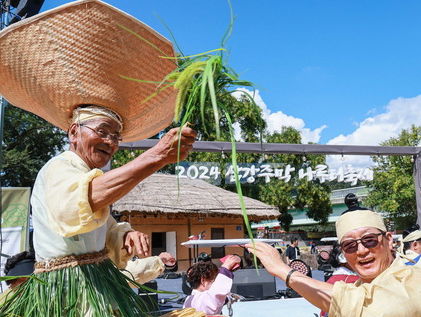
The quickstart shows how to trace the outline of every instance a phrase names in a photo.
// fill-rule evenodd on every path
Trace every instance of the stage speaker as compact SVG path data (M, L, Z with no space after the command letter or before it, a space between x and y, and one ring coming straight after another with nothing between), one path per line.
M267 297L274 296L276 292L276 286L275 277L271 275L264 269L257 269L252 268L250 269L244 269L235 271L234 274L233 286L232 287L231 292L241 295L247 298L252 298L261 299Z
M154 311L158 310L158 294L155 292L158 288L157 281L153 280L143 284L147 289L138 288L138 294L142 299L150 311Z

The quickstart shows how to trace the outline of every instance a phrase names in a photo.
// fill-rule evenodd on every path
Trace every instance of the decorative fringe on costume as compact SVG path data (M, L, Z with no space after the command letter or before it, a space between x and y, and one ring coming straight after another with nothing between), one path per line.
M40 262L36 262L34 266L35 268L34 273L36 274L58 270L69 267L73 267L80 266L88 264L98 264L109 258L108 257L107 254L108 253L107 249L103 249L102 251L84 254L78 255L72 255L64 256Z
M157 310L157 303L143 301L130 287L128 281L142 287L122 274L108 258L101 262L74 266L70 264L66 267L36 274L37 278L44 282L40 282L33 278L30 279L8 295L0 309L0 316L21 317L112 317L150 316L155 315L148 312ZM37 269L42 269L39 264Z

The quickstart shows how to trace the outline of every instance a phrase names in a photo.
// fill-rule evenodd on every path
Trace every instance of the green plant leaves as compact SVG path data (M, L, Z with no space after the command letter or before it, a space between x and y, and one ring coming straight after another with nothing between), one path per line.
M234 133L229 106L225 107L224 103L233 92L244 86L253 87L252 82L241 80L233 69L225 64L224 59L225 44L232 32L234 20L231 4L228 0L231 14L229 26L221 41L222 47L204 53L187 56L173 57L161 56L167 58L175 59L178 66L174 71L167 75L163 81L165 89L172 86L177 92L174 119L174 123L180 126L191 124L197 127L201 127L205 135L216 134L216 140L221 140L221 126L223 121L228 123L230 140L232 145L232 162L234 170L236 187L247 233L253 242L253 237L243 197L241 186L238 175L238 169ZM121 74L121 77L144 84L155 84L146 80L130 78ZM255 105L253 97L249 94L242 91L244 99ZM124 26L120 26L141 40L146 40ZM212 132L206 121L213 117ZM178 142L178 161L180 156L180 141Z

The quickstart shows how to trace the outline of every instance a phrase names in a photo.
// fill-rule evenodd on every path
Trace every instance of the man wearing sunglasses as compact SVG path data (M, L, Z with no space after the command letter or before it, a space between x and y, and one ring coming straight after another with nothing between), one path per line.
M384 317L407 316L421 316L421 268L416 266L407 266L399 259L395 259L392 251L393 237L391 233L387 231L381 216L369 210L357 210L341 215L336 224L337 237L348 264L359 277L355 283L347 284L341 281L333 285L310 278L288 267L281 259L275 249L265 243L255 243L256 247L251 244L246 245L249 251L257 255L268 272L284 280L288 287L292 288L314 305L325 311L329 311L329 317L357 317L380 316Z

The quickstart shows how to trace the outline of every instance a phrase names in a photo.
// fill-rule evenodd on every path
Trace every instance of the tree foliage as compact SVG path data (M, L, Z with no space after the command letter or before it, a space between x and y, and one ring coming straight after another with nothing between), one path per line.
M27 187L32 187L38 172L43 165L52 157L60 151L62 151L66 143L66 134L61 130L53 126L38 116L10 105L5 106L2 151L2 186Z
M288 164L295 169L295 173L291 173L291 178L288 182L278 179L272 179L268 184L259 184L260 193L258 198L267 203L276 206L279 210L281 214L279 220L284 229L288 229L292 221L292 217L288 212L289 208L293 207L297 209L302 209L307 208L307 216L323 224L327 222L328 216L332 211L330 200L330 189L328 185L320 183L316 181L309 181L305 178L299 179L297 171L301 168L310 166L314 169L317 164L325 164L325 157L322 155L308 155L305 157L293 154L275 154L267 156L266 162ZM278 143L301 144L301 136L298 130L291 127L283 127L280 133L276 133L266 135L265 139L267 143Z
M232 116L232 120L237 127L242 140L246 142L260 142L262 134L266 127L266 123L262 116L261 109L255 104L245 99L238 99L229 95L224 97L222 101L225 107L229 108ZM189 155L187 161L194 162L219 162L221 168L231 161L227 155L221 155L220 153L194 152ZM201 125L196 125L195 122L191 122L192 126L198 133L198 140L209 141L216 141L216 136L212 128L213 122L210 120ZM141 151L133 150L120 151L113 157L113 167L118 167L128 162L141 153ZM223 118L220 123L220 129L221 139L229 141L229 125ZM253 162L252 158L258 156L254 155L250 155L238 154L238 162ZM170 173L174 173L174 169L175 165L170 165L161 170ZM209 108L207 108L206 117L212 116ZM176 126L172 125L163 131L165 132ZM196 116L201 116L198 112Z
M416 209L415 188L413 176L414 161L412 157L408 156L373 156L372 158L376 165L374 168L374 179L371 185L373 189L365 200L365 204L370 207L380 211L386 212L391 219L394 220L395 224L398 229L403 229L415 223L417 214ZM421 143L421 126L413 126L406 130L402 130L398 137L390 139L380 144L384 146L419 146Z

